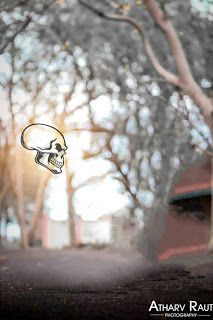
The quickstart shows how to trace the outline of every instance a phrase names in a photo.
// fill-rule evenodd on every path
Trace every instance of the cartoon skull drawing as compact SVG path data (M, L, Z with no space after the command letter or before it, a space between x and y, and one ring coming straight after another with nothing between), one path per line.
M31 150L36 150L37 152L35 159L36 163L43 166L48 169L54 174L58 174L62 172L62 168L64 164L64 156L66 153L67 148L66 143L64 137L60 131L53 127L48 125L39 123L35 123L28 126L23 130L21 137L21 142L24 148Z

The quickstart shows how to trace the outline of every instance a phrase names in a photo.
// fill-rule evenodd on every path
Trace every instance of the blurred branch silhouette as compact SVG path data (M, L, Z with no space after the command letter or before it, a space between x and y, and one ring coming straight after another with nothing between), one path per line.
M15 40L17 36L18 35L24 31L27 27L31 21L32 18L30 14L29 17L28 15L25 21L21 26L14 34L13 36L12 36L8 39L6 41L0 49L0 54L4 53L4 52L10 44L11 46Z
M194 102L198 107L203 115L206 122L211 130L211 135L213 132L212 120L213 106L211 99L206 94L195 80L192 74L191 69L178 34L169 17L166 11L165 3L158 4L156 0L145 0L142 4L147 11L154 22L158 26L165 36L166 40L171 52L172 57L175 62L177 71L177 75L173 74L162 66L159 61L153 50L149 39L143 27L133 18L125 14L108 13L105 11L95 7L82 0L79 0L79 3L101 18L108 20L127 23L133 27L139 34L143 42L145 51L157 73L165 79L169 83L177 87L185 94L191 97ZM212 223L210 240L209 245L209 250L213 251L213 223ZM213 211L212 213L212 222L213 222ZM207 140L208 145L211 143Z

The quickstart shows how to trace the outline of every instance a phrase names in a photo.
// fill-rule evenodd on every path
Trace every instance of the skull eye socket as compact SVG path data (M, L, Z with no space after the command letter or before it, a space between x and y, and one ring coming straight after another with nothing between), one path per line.
M55 146L56 150L59 152L63 150L60 144L58 142Z

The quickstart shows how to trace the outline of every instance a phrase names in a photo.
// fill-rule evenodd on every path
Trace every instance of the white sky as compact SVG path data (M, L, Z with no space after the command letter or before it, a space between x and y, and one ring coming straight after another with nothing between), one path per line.
M118 184L112 178L108 177L101 182L90 185L83 187L76 192L74 198L74 202L77 215L78 214L85 220L95 220L104 214L110 214L126 206L128 202L127 198L118 192ZM68 216L67 211L67 204L65 188L65 178L63 174L60 175L53 178L50 183L51 184L49 196L46 205L49 209L49 213L52 219L57 220L66 220Z

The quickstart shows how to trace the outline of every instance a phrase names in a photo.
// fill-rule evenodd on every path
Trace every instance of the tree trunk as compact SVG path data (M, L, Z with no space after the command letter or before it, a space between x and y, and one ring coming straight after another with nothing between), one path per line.
M50 177L51 175L50 171L46 171L44 175L41 177L39 185L36 196L35 203L35 207L31 222L31 225L28 232L28 241L31 246L32 243L34 238L34 234L38 225L40 218L41 220L42 215L42 211L43 203L44 193Z
M68 208L69 222L70 240L71 243L70 243L72 247L76 247L77 245L76 237L75 222L75 215L73 206L72 201L73 201L72 198L73 192L72 188L69 188L68 193Z
M10 185L9 182L5 184L1 192L0 193L0 208L1 210L1 205L4 198L9 190Z
M209 240L208 247L208 252L212 254L213 252L213 201L212 197L213 189L213 157L211 160L211 209L210 226Z
M139 234L138 238L137 249L148 261L152 263L156 263L158 259L158 251L159 243L162 238L163 233L165 228L166 221L165 220L168 210L168 208L164 207L160 208L150 208L146 214L144 218L145 219L144 223L144 227L140 233Z
M28 247L28 243L26 231L25 218L24 198L23 189L23 171L20 151L16 146L15 155L15 173L16 183L15 190L17 201L17 216L20 229L20 242L21 248L27 249L26 248Z
M71 247L75 247L77 244L76 238L75 221L75 214L73 204L73 190L72 186L73 174L69 172L67 161L66 160L65 165L66 179L67 185L67 189L68 207L68 211L69 227L70 241L70 245Z

